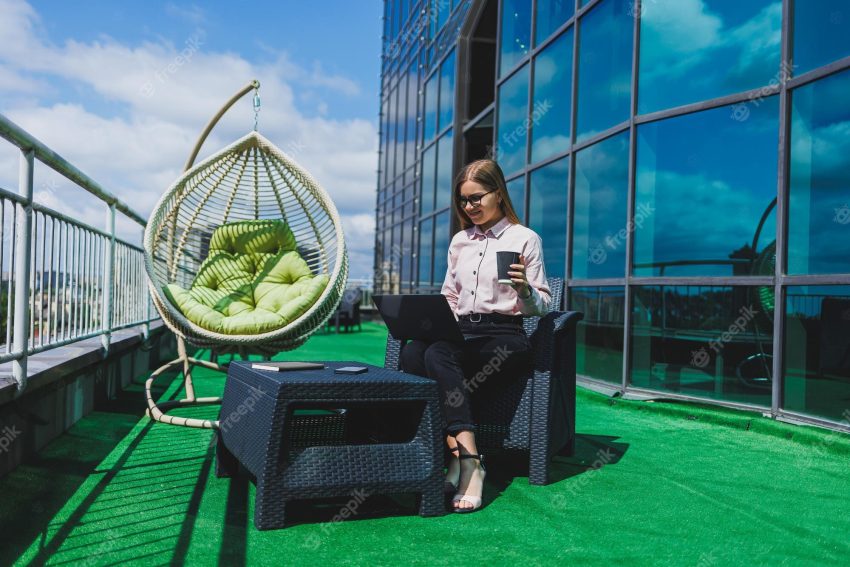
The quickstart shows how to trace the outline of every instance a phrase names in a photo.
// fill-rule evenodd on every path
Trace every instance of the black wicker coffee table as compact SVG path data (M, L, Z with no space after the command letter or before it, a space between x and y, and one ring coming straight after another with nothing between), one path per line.
M301 499L398 493L420 494L419 514L425 516L445 514L443 491L443 455L441 425L442 420L437 382L401 372L355 362L327 362L323 370L271 371L253 369L250 362L233 362L230 366L221 408L216 465L217 476L234 476L240 464L256 478L255 526L261 530L284 527L286 502ZM413 418L409 438L386 442L372 439L365 441L352 426L352 416L394 406ZM353 375L334 374L334 368L354 365L368 367L367 373Z

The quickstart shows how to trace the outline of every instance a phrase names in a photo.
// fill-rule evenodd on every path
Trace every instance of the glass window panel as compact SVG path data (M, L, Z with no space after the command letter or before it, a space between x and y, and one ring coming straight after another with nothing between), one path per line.
M850 286L791 286L787 288L786 305L784 378L783 391L785 409L817 416L833 420L850 422Z
M850 273L850 135L850 107L846 104L850 89L850 71L845 71L793 90L792 99L790 183L789 193L788 272L792 274L827 273Z
M497 160L506 175L523 168L525 164L528 126L528 103L529 69L527 64L499 88L498 109L497 148L496 152Z
M501 38L500 53L500 70L499 75L503 76L519 62L529 52L531 28L531 3L527 0L502 0Z
M406 119L407 123L406 138L406 164L409 166L414 163L416 156L416 127L417 105L418 77L416 62L412 62L407 71L408 87L406 106Z
M404 170L404 158L405 154L404 149L406 120L405 119L406 97L406 82L403 78L399 83L397 91L395 119L397 131L396 132L396 149L395 158L396 162L395 175L397 176L402 174Z
M631 77L633 42L633 18L628 15L628 0L603 0L580 19L580 32L577 107L577 140L581 141L628 119L630 110Z
M782 6L781 0L743 0L734 2L644 2L641 17L638 112L646 113L779 83Z
M576 154L575 188L573 224L573 257L572 278L594 278L623 277L625 273L625 260L628 232L627 211L629 146L629 132L627 131L582 150Z
M623 344L625 293L623 287L579 287L570 289L570 309L584 313L584 319L578 323L576 331L576 370L577 374L617 384L622 384Z
M434 8L436 12L436 30L439 31L446 23L451 12L451 3L447 0L435 0L435 4Z
M434 210L435 176L436 174L436 158L437 146L433 143L422 155L421 193L420 202L420 214L424 216L430 213Z
M390 179L393 180L401 171L398 165L397 154L398 142L397 133L399 128L398 121L398 103L399 99L398 94L399 88L397 86L393 88L390 99L390 126L389 149L389 169Z
M521 222L524 222L525 216L525 183L524 176L521 176L507 183L507 188L511 203Z
M568 150L570 142L570 99L571 101L573 35L572 30L568 30L546 48L534 60L534 79L533 102L531 119L532 123L532 164L550 156Z
M453 187L452 161L453 155L453 137L451 130L440 138L437 144L437 151L438 155L437 166L436 189L436 200L435 211L450 206Z
M722 400L769 406L771 402L771 370L773 346L773 310L768 308L758 287L682 286L648 286L634 288L631 336L631 382L634 386Z
M554 31L572 17L574 10L574 2L571 0L538 0L537 3L535 40L535 44L538 45L548 38Z
M455 51L442 63L441 68L439 115L438 131L452 125L454 98L454 80L456 68L455 63Z
M850 55L850 6L846 0L818 0L816 1L798 1L793 3L794 17L794 74L800 74Z
M426 83L425 88L424 115L424 144L433 139L437 130L438 93L439 73L434 73Z
M541 236L547 277L565 277L566 236L567 224L567 204L569 165L569 158L564 158L531 172L529 203L529 227Z
M412 242L412 233L413 223L409 220L403 224L403 230L401 238L401 267L400 271L401 275L402 285L405 291L409 290L412 283L411 278Z
M433 246L432 240L433 234L433 219L430 218L420 223L419 228L419 253L418 257L419 271L419 284L424 286L431 285L432 252Z
M383 180L385 186L388 183L389 177L389 161L388 157L389 151L390 128L389 113L389 97L382 102L382 135L381 142L382 146L381 165L383 172Z
M775 210L777 159L778 98L770 98L746 104L746 117L738 112L739 105L723 107L639 126L637 132L638 141L634 230L634 274L642 276L696 276L773 275L773 269L769 267L775 235Z
M445 278L448 266L447 262L450 239L450 210L435 216L434 253L434 285L441 286Z

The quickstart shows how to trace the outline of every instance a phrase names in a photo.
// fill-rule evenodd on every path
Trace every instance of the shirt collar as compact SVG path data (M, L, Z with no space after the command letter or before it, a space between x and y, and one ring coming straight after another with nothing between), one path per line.
M481 230L480 226L476 225L473 225L472 230L469 235L470 238L486 237L488 233L498 239L504 231L512 224L506 215L504 217L486 231L486 233Z

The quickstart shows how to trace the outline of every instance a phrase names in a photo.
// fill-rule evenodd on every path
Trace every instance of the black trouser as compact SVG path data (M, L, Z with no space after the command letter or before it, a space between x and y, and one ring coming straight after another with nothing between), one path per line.
M445 428L448 434L453 436L462 431L475 431L470 405L470 396L480 388L487 388L495 386L528 371L532 363L530 344L522 326L511 323L472 322L463 319L459 323L462 332L468 337L462 344L443 341L430 343L419 340L412 341L403 347L400 358L403 371L433 379L439 383L446 416Z

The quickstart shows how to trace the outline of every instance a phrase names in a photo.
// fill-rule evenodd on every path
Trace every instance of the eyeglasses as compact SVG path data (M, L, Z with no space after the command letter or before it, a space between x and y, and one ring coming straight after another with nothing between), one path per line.
M461 196L457 198L458 205L463 209L467 204L471 204L473 206L479 206L484 196L485 196L497 190L495 189L483 193L477 194L466 197Z

